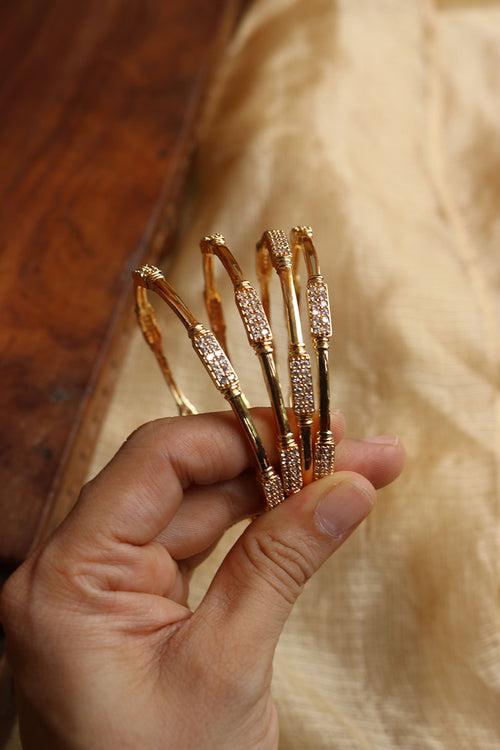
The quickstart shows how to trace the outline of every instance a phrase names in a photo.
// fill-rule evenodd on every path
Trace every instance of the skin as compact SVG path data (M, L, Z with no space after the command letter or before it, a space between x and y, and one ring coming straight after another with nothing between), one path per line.
M7 582L3 590L1 615L7 636L8 656L17 687L22 742L25 748L80 749L174 748L178 750L275 750L278 746L278 719L270 691L273 654L286 619L308 579L331 556L371 511L376 489L393 481L403 468L404 451L398 438L385 437L362 441L343 438L344 418L335 412L332 426L337 442L337 473L308 486L277 508L255 518L226 557L199 607L192 613L187 604L190 575L232 524L263 510L248 448L232 415L226 412L154 421L140 428L128 439L107 467L83 488L75 508L44 546L35 551ZM269 410L254 410L254 418L274 463L273 428Z

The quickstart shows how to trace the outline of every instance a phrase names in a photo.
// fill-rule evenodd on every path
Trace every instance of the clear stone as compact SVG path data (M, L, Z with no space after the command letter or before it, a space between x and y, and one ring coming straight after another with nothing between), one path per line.
M254 344L265 340L268 341L272 339L272 334L260 300L255 289L246 283L245 287L237 289L235 295L235 299L243 321L250 343Z
M314 335L321 336L332 336L331 318L329 308L327 287L324 281L320 278L313 278L308 282L307 289L308 310L311 329Z
M220 389L228 386L230 382L237 382L237 377L227 357L219 343L213 334L208 331L203 330L196 333L193 339L193 344L195 349L205 365L215 384Z

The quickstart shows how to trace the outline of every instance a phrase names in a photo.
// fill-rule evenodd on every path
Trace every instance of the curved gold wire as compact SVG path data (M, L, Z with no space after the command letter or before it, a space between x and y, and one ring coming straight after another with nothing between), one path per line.
M205 287L204 295L206 307L212 329L227 354L226 327L220 296L216 287L213 269L213 263L215 256L221 261L233 284L235 301L251 347L259 359L274 415L277 431L277 438L284 492L287 497L302 488L301 462L298 447L291 430L275 363L273 337L270 325L255 289L244 277L241 269L221 234L204 237L199 243L202 251Z
M193 347L215 386L228 402L239 421L248 440L257 463L259 476L267 506L271 508L283 501L284 497L282 482L269 462L263 443L245 403L236 373L225 353L213 333L198 322L189 309L177 294L159 269L153 266L147 265L133 271L133 277L136 293L136 300L141 297L141 303L145 297L137 293L138 288L154 291L165 301L178 317L186 329ZM164 357L160 338L160 351ZM158 348L158 339L154 338L155 344Z
M305 347L302 331L298 303L294 285L292 270L292 254L287 237L282 230L267 230L257 244L256 251L257 272L264 309L270 319L269 286L269 278L273 267L279 277L286 314L289 344L288 349L288 362L292 399L292 405L299 429L304 482L310 481L312 472L312 428L314 412L314 396L310 358Z
M316 438L314 452L314 479L333 474L335 461L335 443L330 427L329 353L329 342L332 335L332 324L328 288L321 273L317 252L314 245L312 228L305 226L297 226L292 229L292 271L298 300L300 297L300 277L298 271L298 264L301 253L304 258L308 276L306 289L308 316L311 336L316 353L318 374L319 402L319 428Z
M172 371L165 356L161 331L156 318L153 307L148 300L146 288L136 283L134 288L135 296L135 311L138 324L146 341L153 353L157 361L166 383L177 405L179 415L182 416L198 413L196 407L191 403L173 377Z

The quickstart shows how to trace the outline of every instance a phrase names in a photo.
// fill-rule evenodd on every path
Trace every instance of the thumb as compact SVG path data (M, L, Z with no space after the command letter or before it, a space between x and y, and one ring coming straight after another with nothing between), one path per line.
M234 651L244 654L252 653L255 659L271 660L283 626L306 582L355 529L371 510L375 499L375 490L368 480L354 472L338 472L333 475L314 482L271 511L262 515L249 526L226 557L198 610L199 615L207 627L214 620L219 633L223 634L225 643Z

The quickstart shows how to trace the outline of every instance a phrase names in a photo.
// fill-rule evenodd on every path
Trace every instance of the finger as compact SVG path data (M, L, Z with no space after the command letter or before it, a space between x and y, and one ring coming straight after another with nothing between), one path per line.
M216 543L228 528L239 521L263 510L262 496L256 481L255 471L252 467L235 478L207 486L197 485L191 486L185 491L183 501L170 522L157 538L167 548L174 559L181 560L199 554ZM268 443L268 452L271 460L277 461L276 445L269 445L269 440L273 439L273 425L269 423L268 414L261 414L261 410L253 410L255 420ZM332 414L331 427L336 441L341 441L345 427L345 419L341 411L337 410ZM261 424L262 416L265 421Z
M233 524L262 510L262 500L255 481L254 473L249 470L235 479L207 487L193 487L186 492L184 500L174 518L158 538L166 547L176 560L182 560L199 553L213 545ZM336 448L337 457L336 464L338 470L349 470L362 474L377 488L387 485L398 476L404 466L405 452L400 440L392 435L366 440L342 439Z
M336 459L335 464L338 471L347 470L359 473L366 477L377 489L386 486L399 476L404 466L406 456L404 447L398 436L384 435L372 438L360 440L345 438L336 446Z
M209 647L213 636L215 645L223 632L225 645L237 658L246 659L245 654L251 654L253 664L261 664L264 670L268 668L280 633L297 597L308 579L345 540L370 511L375 500L375 490L363 476L349 472L338 473L313 483L270 512L262 515L248 527L225 559L203 601L193 616L190 627L197 629Z
M184 499L173 519L157 538L177 561L184 560L198 554L211 547L234 524L243 519L260 512L263 508L262 496L258 487L254 471L250 468L237 478L205 487L194 486L187 491Z
M121 544L101 551L93 557L91 564L81 564L78 569L79 576L95 580L103 591L144 593L167 597L177 602L186 603L187 593L185 582L177 564L161 544L155 541L145 545L137 546L129 544Z
M233 479L253 465L252 452L232 412L221 412L178 418L156 420L138 429L126 442L108 465L85 489L77 505L64 524L64 530L77 534L79 539L95 543L96 539L120 541L141 545L153 540L167 525L178 509L185 489L192 485L208 485ZM273 419L271 409L253 409L254 420L268 450L271 460L276 460ZM335 429L340 435L344 418L337 412Z

